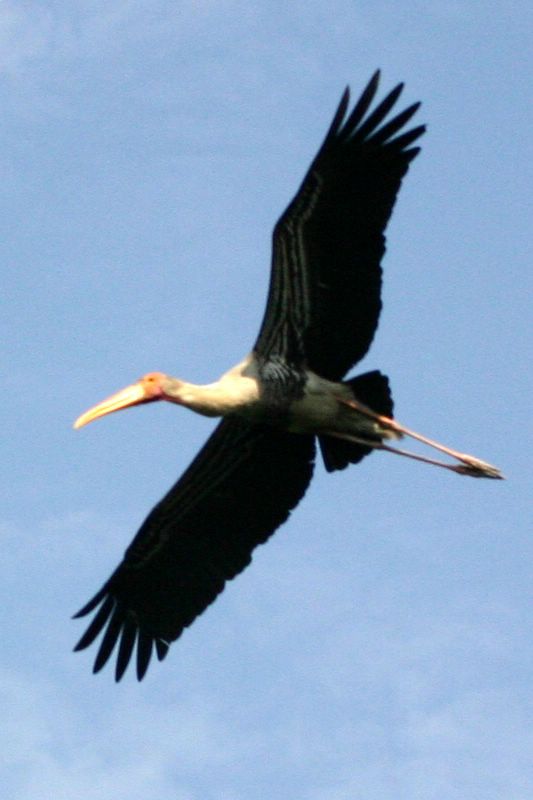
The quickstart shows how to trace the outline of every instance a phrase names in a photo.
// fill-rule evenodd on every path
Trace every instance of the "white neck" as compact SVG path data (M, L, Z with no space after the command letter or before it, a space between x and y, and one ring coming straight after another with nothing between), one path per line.
M247 364L246 360L227 372L216 382L204 385L198 385L173 378L168 378L164 388L165 399L184 406L200 414L211 417L222 416L246 411L253 407L259 401L259 389L256 379L242 374Z

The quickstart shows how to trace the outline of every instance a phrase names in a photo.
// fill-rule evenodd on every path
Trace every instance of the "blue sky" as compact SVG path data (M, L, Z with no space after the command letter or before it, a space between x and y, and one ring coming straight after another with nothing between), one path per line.
M1 549L3 647L0 661L2 785L10 800L219 800L521 800L533 796L531 677L531 466L528 295L531 291L531 5L527 2L259 2L6 2L0 4L0 141L1 243L4 286L0 338L4 363ZM347 82L357 93L380 65L383 91L405 80L404 103L423 100L419 119L429 124L422 151L404 185L389 231L382 319L376 339L360 370L379 367L390 375L400 421L500 466L509 479L504 483L471 480L378 453L342 474L327 476L320 465L304 502L244 572L139 685L130 673L118 687L109 668L95 678L90 671L94 652L70 653L84 627L68 619L108 577L147 511L165 492L204 441L213 423L164 404L123 412L77 433L70 426L80 411L149 370L160 370L202 383L214 379L250 349L261 317L267 284L272 225L298 186Z

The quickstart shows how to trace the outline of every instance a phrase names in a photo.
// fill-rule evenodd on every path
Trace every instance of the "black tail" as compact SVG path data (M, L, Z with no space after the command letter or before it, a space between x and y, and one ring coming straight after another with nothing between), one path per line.
M392 417L393 413L393 402L387 377L378 371L371 371L345 382L352 390L356 399L377 413ZM319 436L319 442L325 467L328 472L345 469L351 463L358 463L367 455L372 452L373 448L328 436Z

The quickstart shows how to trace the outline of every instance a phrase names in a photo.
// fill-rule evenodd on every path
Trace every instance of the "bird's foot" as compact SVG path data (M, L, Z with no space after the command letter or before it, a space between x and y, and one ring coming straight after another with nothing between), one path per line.
M342 435L341 437L372 447L401 455L430 464L448 469L462 475L495 479L505 479L499 469L489 463L470 455L457 451L407 428L394 419L377 413L354 400L339 400L360 413L373 419L381 426L392 431L400 437L405 436L412 438L457 460L460 464L450 464L429 458L401 449L391 447L382 443L378 443L356 437Z

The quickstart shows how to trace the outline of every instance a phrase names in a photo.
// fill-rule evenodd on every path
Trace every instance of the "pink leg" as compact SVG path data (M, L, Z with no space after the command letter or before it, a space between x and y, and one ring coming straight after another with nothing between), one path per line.
M457 473L474 477L484 477L496 479L503 479L501 472L495 467L486 462L467 454L456 451L430 439L401 425L394 419L378 414L357 401L348 401L339 397L339 401L379 423L382 427L387 428L402 436L408 436L444 453L461 462L461 464L453 465L438 461L403 450L391 447L382 443L377 443L348 435L331 433L327 434L369 446L408 457L448 469Z

